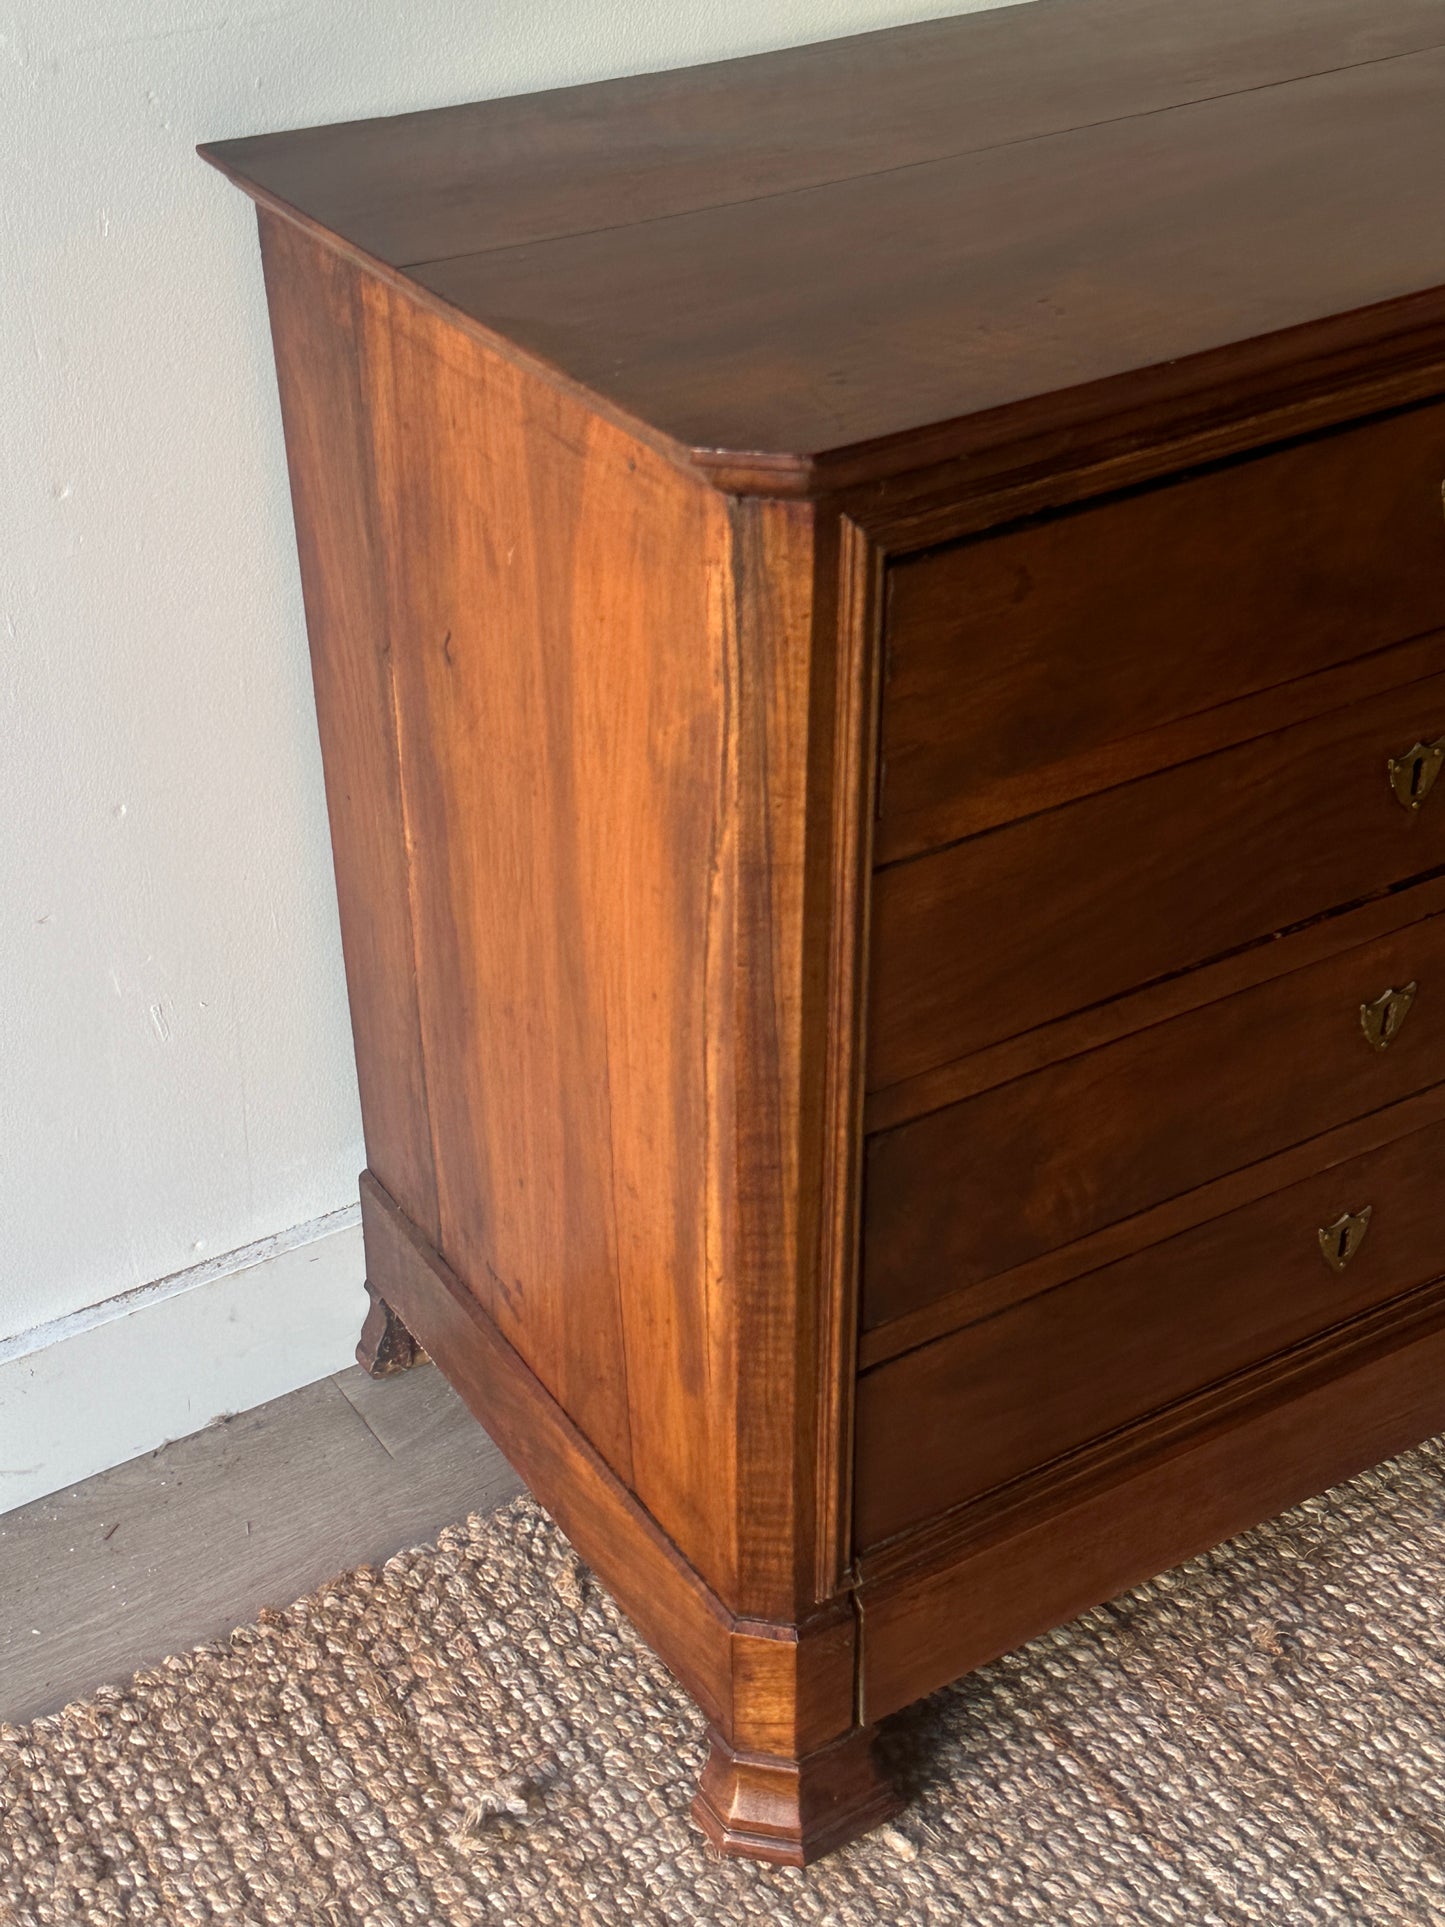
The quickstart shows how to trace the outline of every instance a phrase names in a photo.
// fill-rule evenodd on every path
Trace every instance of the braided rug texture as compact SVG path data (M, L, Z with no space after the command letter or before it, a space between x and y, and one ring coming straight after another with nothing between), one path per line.
M288 1610L26 1728L0 1727L0 1920L11 1923L207 1923L363 1927L485 1923L489 1927L661 1927L662 1923L831 1927L1142 1925L1445 1924L1445 1444L1435 1442L1316 1500L996 1663L895 1722L886 1740L912 1801L900 1821L805 1872L712 1859L691 1830L686 1810L704 1750L699 1716L530 1500L444 1532L439 1544L345 1576Z

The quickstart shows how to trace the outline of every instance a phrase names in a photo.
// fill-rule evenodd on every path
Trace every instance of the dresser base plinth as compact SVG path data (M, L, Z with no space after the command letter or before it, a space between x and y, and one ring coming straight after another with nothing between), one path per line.
M427 1355L400 1318L369 1280L366 1287L370 1303L355 1353L357 1364L372 1377L378 1379L394 1375L426 1360Z
M877 1765L872 1749L873 1729L856 1729L829 1746L795 1761L733 1750L715 1729L710 1732L710 1751L692 1807L693 1817L714 1846L724 1853L793 1866L807 1865L873 1828L900 1811L902 1802Z

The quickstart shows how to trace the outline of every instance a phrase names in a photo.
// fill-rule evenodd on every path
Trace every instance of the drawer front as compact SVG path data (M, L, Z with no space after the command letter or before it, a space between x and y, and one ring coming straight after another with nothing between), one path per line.
M864 1327L879 1326L1365 1114L1445 1080L1445 913L876 1135L867 1144L862 1281Z
M1090 770L1102 747L1445 625L1444 406L1437 405L895 564L889 571L879 861L914 854L1100 786Z
M876 1090L1374 895L1445 864L1445 778L1416 810L1397 798L1386 765L1445 735L1445 674L1386 691L1371 699L878 873L874 880L868 1052L868 1085Z
M856 1544L864 1549L1325 1330L1445 1272L1445 1124L1441 1122L1074 1281L862 1375L857 1393ZM1369 1218L1357 1245L1340 1219L1369 1210ZM1322 1231L1338 1257L1344 1239L1347 1261L1337 1272L1322 1255Z

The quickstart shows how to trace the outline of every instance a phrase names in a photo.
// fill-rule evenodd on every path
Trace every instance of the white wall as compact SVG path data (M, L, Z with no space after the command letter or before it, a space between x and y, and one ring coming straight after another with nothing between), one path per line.
M718 57L966 8L959 0L281 0L0 0L0 948L0 1508L106 1463L343 1362L359 1265L353 1233L311 1343L270 1350L266 1367L229 1370L246 1296L233 1283L210 1325L195 1317L129 1390L129 1419L96 1396L110 1356L93 1334L121 1309L133 1320L167 1297L152 1281L210 1289L216 1258L351 1205L362 1154L289 511L251 207L192 153L197 140L407 109ZM35 1384L69 1400L67 1454L40 1451ZM75 1314L92 1307L84 1349L36 1361L54 1343L77 1344ZM26 1397L4 1372L28 1357Z

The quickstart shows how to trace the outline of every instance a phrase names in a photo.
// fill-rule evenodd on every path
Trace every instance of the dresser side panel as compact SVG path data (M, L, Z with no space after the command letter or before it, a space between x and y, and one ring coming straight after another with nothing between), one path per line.
M366 284L366 334L396 645L402 748L417 904L423 1028L438 1151L442 1253L535 1373L710 1582L728 1592L734 1570L733 1324L723 1264L730 1177L716 1122L717 1055L726 1015L710 1006L732 912L727 842L733 780L722 655L729 538L723 501L610 424L375 280Z
M426 1101L403 808L399 776L389 620L380 554L370 436L370 403L358 359L358 273L343 259L262 210L259 219L322 749L342 936L368 1164L418 1226L437 1236L437 1192Z

